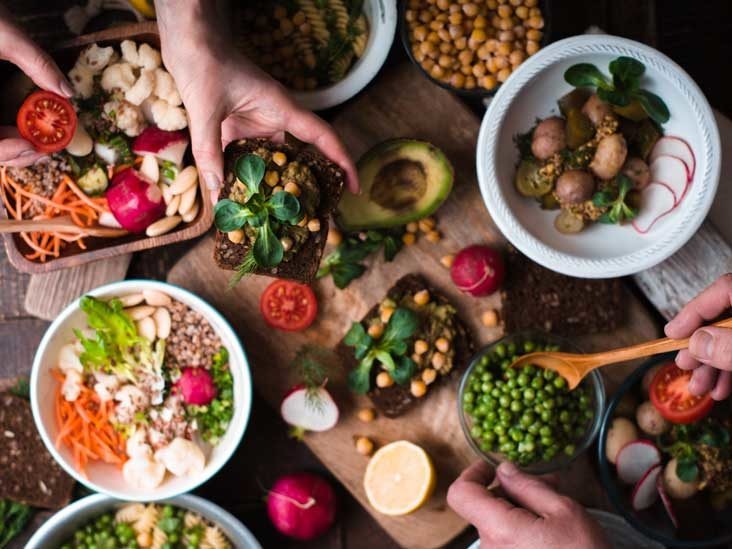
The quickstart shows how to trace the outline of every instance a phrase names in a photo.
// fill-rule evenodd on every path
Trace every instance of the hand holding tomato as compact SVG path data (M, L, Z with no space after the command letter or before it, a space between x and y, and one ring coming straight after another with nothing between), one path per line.
M9 61L18 67L42 89L54 92L64 97L72 97L73 89L51 58L30 39L19 27L14 24L10 15L4 8L0 7L0 59ZM11 166L25 166L33 164L46 154L39 152L26 140L21 137L16 128L12 127L0 127L0 165Z
M676 358L677 365L683 370L694 370L689 386L689 392L698 395L711 391L711 395L714 400L723 400L732 394L732 329L705 326L700 328L703 324L713 320L727 311L732 307L732 273L726 273L686 305L665 327L666 336L677 339L691 336L689 349L680 351Z

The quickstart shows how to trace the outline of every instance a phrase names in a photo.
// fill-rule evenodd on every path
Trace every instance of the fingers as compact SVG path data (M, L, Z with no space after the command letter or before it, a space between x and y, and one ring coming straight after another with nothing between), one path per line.
M331 160L343 168L346 173L348 189L353 193L358 193L360 189L356 168L340 140L332 128L321 119L312 113L293 106L285 130L302 141L312 144Z
M723 370L732 370L732 329L728 329L711 326L707 326L694 332L690 339L689 346L690 355L695 359L705 364L708 364Z
M665 327L665 332L668 337L676 339L689 337L695 329L702 325L704 321L713 319L732 306L732 273L726 273L686 305Z
M574 505L570 499L558 493L542 480L522 472L514 465L508 462L503 462L498 469L498 476L501 486L508 496L516 503L540 516L547 517L554 515L564 514L568 508Z
M713 399L719 401L727 399L732 393L732 372L726 371L719 372L719 373L715 387L712 390L711 395Z
M9 127L0 127L0 165L11 167L25 167L33 164L46 154L37 152L29 142L20 138L17 129Z
M223 155L221 143L221 121L216 111L200 113L186 104L190 119L190 128L192 151L199 174L209 190L217 194L223 180Z
M691 379L688 386L689 392L693 395L700 396L706 394L714 388L718 375L719 371L713 367L708 365L702 365L693 371Z

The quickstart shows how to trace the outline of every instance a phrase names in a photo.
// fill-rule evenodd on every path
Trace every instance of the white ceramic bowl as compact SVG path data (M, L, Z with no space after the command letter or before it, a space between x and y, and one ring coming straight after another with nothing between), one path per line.
M72 536L74 531L107 511L121 507L125 503L102 494L95 494L78 500L51 516L35 533L26 545L26 549L45 549L53 547L59 547ZM235 517L217 505L205 499L192 495L182 495L159 502L163 504L169 504L195 512L220 527L222 531L231 542L236 549L262 549L260 545L248 529Z
M652 267L670 256L686 243L696 231L708 213L716 192L720 171L721 154L719 133L709 105L699 88L679 66L658 51L634 41L606 35L584 35L563 40L549 45L527 60L501 87L491 102L482 122L476 151L478 180L485 203L495 223L512 244L531 259L552 270L572 276L591 278L605 278L632 274ZM518 154L512 138L531 128L537 118L544 118L557 113L557 99L572 89L562 76L568 67L580 62L593 63L607 75L609 62L619 56L630 56L640 61L647 67L641 86L661 96L669 108L672 118L663 126L665 134L683 137L692 146L697 162L695 178L680 206L656 223L648 234L642 236L630 226L605 225L597 223L578 234L568 235L559 233L553 225L557 212L541 210L535 201L518 195L513 183Z
M381 68L387 57L395 36L397 21L396 0L364 0L363 7L369 26L369 32L368 41L363 55L356 61L342 80L329 86L310 91L291 91L292 95L301 106L310 110L321 110L333 107L346 101L361 91L374 78Z
M248 361L238 337L228 322L210 305L185 289L165 283L149 280L127 280L102 286L87 293L97 297L110 298L149 289L162 291L200 313L211 325L229 352L229 363L234 383L234 414L226 433L208 456L204 471L198 476L176 477L168 474L162 484L152 490L141 490L131 487L124 482L120 469L115 466L101 462L90 462L87 466L87 479L74 466L70 451L63 445L57 449L54 443L58 432L54 413L55 391L58 383L48 371L57 366L58 353L61 346L73 340L73 328L86 328L85 315L79 308L79 299L69 304L52 323L42 338L33 362L30 384L32 412L37 428L46 447L60 465L73 477L88 488L122 500L137 501L150 501L170 498L194 489L209 479L227 462L241 441L249 419L252 397L251 379Z

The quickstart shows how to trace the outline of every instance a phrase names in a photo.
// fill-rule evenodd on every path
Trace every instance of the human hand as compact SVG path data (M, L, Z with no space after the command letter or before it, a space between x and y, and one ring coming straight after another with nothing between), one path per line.
M732 307L732 273L726 273L686 305L665 327L665 332L668 337L678 339L691 336L688 349L680 351L675 358L679 368L686 370L694 370L689 386L691 394L700 395L710 391L713 399L723 400L732 394L732 329L706 326L700 328L704 323L714 319Z
M352 192L358 192L359 187L355 167L333 129L316 115L297 106L282 86L246 59L233 53L230 46L223 41L223 33L214 31L217 25L210 8L193 2L183 4L158 0L156 6L161 35L163 61L175 80L189 116L192 148L198 169L207 185L214 192L223 180L223 149L232 140L248 137L263 137L283 142L285 132L317 147L324 154L346 171L348 187Z
M512 463L504 462L496 470L482 460L467 468L449 488L447 498L449 506L478 529L482 547L519 549L550 548L575 549L610 549L601 528L587 513L582 506L571 499L558 493L544 481L521 472ZM497 497L486 488L497 477L501 487L509 499Z
M14 24L10 15L4 8L0 7L0 59L6 60L17 66L41 88L54 92L65 97L72 97L73 89L49 55L37 46L18 26ZM21 138L16 128L9 126L0 126L0 165L15 167L29 166L44 157L46 153L37 152L29 142Z

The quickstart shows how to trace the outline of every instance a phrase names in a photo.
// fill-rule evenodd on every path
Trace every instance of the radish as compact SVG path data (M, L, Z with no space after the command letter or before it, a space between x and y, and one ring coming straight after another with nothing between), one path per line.
M680 203L684 196L690 181L688 175L686 166L682 160L675 156L660 155L650 164L651 181L663 183L667 185L674 193L676 197L676 204Z
M649 161L652 162L658 157L664 155L668 155L676 157L682 160L686 166L689 174L689 182L693 179L695 173L696 165L695 156L692 149L684 139L673 136L664 136L657 141L650 154Z
M155 156L151 154L145 154L139 169L141 175L150 181L157 183L159 179L160 172L159 167L157 160Z
M638 511L646 509L653 505L659 496L657 488L657 481L663 467L659 464L649 469L638 482L635 486L632 495L632 505L634 510Z
M110 187L105 194L112 213L121 226L131 232L136 233L143 232L150 224L163 217L166 208L161 191L157 185L141 177L140 173L129 167L115 176Z
M459 290L474 296L483 296L491 294L499 288L503 281L505 274L505 268L501 253L489 247L480 245L474 245L463 249L456 256L450 271L451 278Z
M624 482L628 484L634 484L638 482L648 470L661 462L661 456L659 451L653 443L647 440L641 439L626 444L619 452L617 458L617 470L619 478Z
M287 536L301 540L311 540L317 538L329 529L335 521L336 507L336 494L332 487L324 478L311 473L303 472L282 476L275 482L267 497L267 512L272 523L278 531Z
M642 206L637 216L633 219L632 224L636 231L642 234L648 233L657 221L672 211L676 204L676 196L668 185L655 181L650 183L641 191L642 201Z
M678 521L673 509L671 500L666 491L664 487L663 478L661 475L659 475L656 482L657 486L657 490L668 515L675 528L678 528Z
M212 377L209 371L203 368L193 367L187 367L182 369L180 379L175 383L174 388L176 392L180 394L186 404L198 405L202 406L207 405L217 396L217 390Z
M318 432L328 430L335 426L339 418L339 410L330 393L323 386L313 389L309 389L304 385L297 385L286 394L282 401L280 410L283 420L294 427L293 435L299 438L306 431L313 431Z
M188 133L182 130L174 131L168 131L162 130L154 126L149 126L133 141L132 150L137 155L153 154L159 159L171 162L177 166L181 166L186 149L189 143Z

